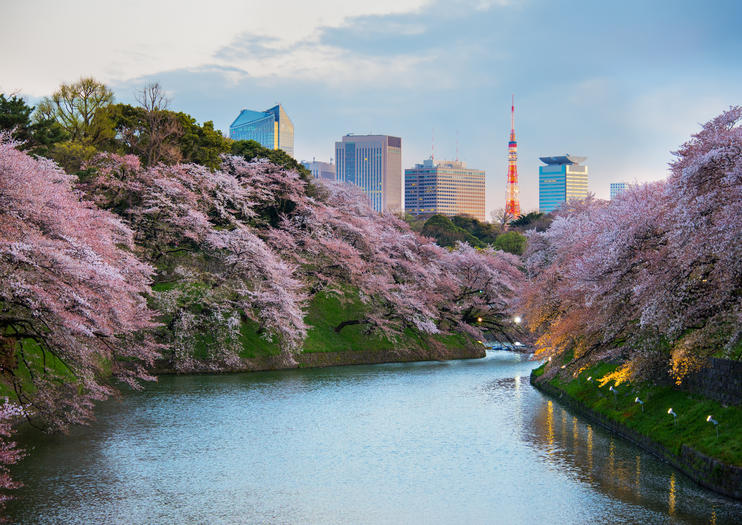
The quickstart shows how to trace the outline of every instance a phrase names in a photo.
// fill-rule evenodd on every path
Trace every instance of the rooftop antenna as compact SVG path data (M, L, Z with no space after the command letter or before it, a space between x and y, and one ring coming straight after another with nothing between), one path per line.
M431 148L431 159L433 162L434 164L434 147L435 141L434 126L432 129Z
M456 130L456 162L460 161L459 160L459 132L460 131Z

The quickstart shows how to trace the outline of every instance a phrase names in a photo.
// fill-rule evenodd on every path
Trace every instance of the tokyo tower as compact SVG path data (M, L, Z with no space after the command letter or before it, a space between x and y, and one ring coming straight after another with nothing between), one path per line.
M510 220L517 219L520 215L519 191L518 184L517 161L517 145L514 128L514 95L513 95L511 107L511 126L510 139L508 145L508 167L505 211Z

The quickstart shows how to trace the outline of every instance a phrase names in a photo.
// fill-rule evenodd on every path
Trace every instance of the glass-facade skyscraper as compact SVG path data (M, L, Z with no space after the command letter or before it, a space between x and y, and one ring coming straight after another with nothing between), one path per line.
M617 183L610 183L610 200L613 200L617 196L623 192L628 188L628 183L624 182L619 182Z
M341 141L335 143L336 157L336 180L351 183L360 187L369 198L374 209L378 211L392 211L397 212L402 210L401 137L382 135L354 135L350 134L343 137Z
M314 161L302 161L301 164L309 170L314 178L329 180L335 180L336 178L335 164L331 162L325 162L313 160Z
M440 214L449 216L466 215L485 221L485 171L466 167L465 162L455 161L435 161L431 158L405 171L405 211L413 215Z
M234 140L255 140L267 149L280 149L294 157L294 125L280 104L264 111L256 111L243 109L238 116L230 126L230 138Z
M582 164L587 158L569 155L550 157L540 157L541 161L547 165L539 167L539 211L543 213L550 213L566 201L586 198L588 191L588 167Z

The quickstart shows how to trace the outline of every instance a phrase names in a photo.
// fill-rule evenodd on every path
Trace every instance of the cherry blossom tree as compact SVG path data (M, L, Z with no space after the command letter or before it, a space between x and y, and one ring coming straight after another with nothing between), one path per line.
M293 214L284 216L279 228L270 233L269 240L279 246L289 237L296 264L301 265L314 290L330 290L342 296L349 286L357 291L367 307L362 317L346 319L335 328L337 332L351 325L363 325L368 332L377 331L387 337L394 338L407 328L430 334L452 330L464 330L482 339L480 328L501 329L514 292L515 284L520 276L515 257L490 250L477 250L464 244L452 251L439 247L432 240L419 236L394 214L375 212L365 197L354 186L317 181L314 199L299 202Z
M115 393L110 375L134 388L140 379L151 379L146 370L156 357L158 348L148 332L155 326L143 295L148 292L152 268L132 255L133 233L115 216L82 199L72 188L73 178L63 172L52 162L43 158L35 159L20 151L7 134L0 134L0 308L0 383L11 398L0 409L0 465L10 463L20 456L9 439L14 419L22 415L49 430L64 430L70 425L91 419L93 403ZM12 487L6 473L0 469L0 487Z
M12 439L15 424L17 420L27 415L24 409L17 404L10 401L6 398L0 408L0 490L7 491L20 487L21 483L13 479L7 466L18 462L25 454ZM7 502L13 497L6 492L0 493L0 510L2 510Z
M98 175L84 188L101 206L117 210L135 231L140 255L158 268L152 303L163 314L166 325L161 336L170 349L171 365L180 371L229 369L239 365L242 346L240 336L245 322L250 321L269 339L276 338L281 346L283 360L290 365L306 334L302 308L305 300L302 283L294 277L295 268L284 260L256 234L267 220L259 214L274 203L279 209L300 192L302 181L295 173L279 174L276 167L266 163L247 163L238 158L225 158L225 171L210 172L206 167L193 164L141 168L135 157L101 154L88 167L97 169Z
M620 381L640 375L653 376L669 373L679 382L690 371L702 365L709 354L732 350L740 344L742 248L738 233L742 227L742 108L733 108L708 124L677 152L669 180L633 187L610 203L589 199L563 208L547 232L530 232L526 264L529 281L521 300L530 329L541 335L538 344L541 354L551 356L572 352L575 369L600 359L622 359L625 365L607 379Z

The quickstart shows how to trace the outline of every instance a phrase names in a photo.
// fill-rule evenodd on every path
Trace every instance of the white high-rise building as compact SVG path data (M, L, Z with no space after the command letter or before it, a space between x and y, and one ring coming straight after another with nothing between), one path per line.
M362 188L371 201L373 208L379 211L390 211L399 212L402 208L401 138L384 135L354 135L350 134L344 136L341 141L335 143L336 155L336 180L354 184Z

